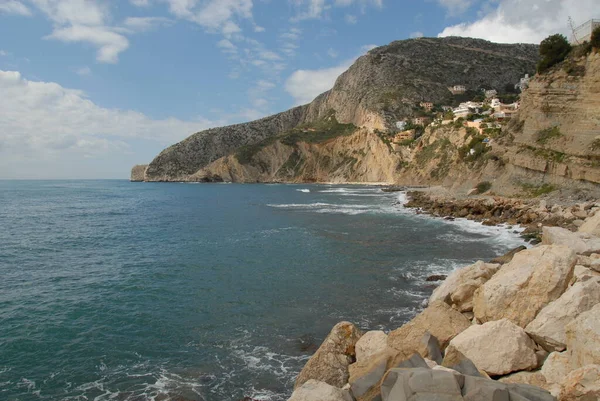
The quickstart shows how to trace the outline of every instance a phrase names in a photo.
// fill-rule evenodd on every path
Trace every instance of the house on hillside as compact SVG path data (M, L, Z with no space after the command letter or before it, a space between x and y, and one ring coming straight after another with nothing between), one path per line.
M521 78L519 83L515 85L515 89L522 91L523 91L528 88L529 84L531 78L530 78L529 74L525 74L525 76Z
M421 125L425 126L430 122L430 118L426 117L416 117L415 119L414 117L413 123L416 125Z
M413 128L412 130L409 130L401 132L395 135L393 139L393 142L398 143L409 140L414 140L416 136L416 132Z
M448 88L452 94L457 95L464 94L466 91L467 90L465 86L463 85L455 85L452 87Z
M593 31L600 26L600 19L592 19L577 27L573 30L573 34L570 39L571 44L576 45L581 44L585 42L590 42Z
M496 90L492 89L490 90L484 90L484 94L486 99L489 99L494 97L497 96L498 92Z
M397 120L396 125L397 130L402 131L403 131L407 128L405 127L409 124L405 121L398 121Z
M420 105L420 107L428 111L431 111L433 109L434 105L433 103L429 102L421 102Z

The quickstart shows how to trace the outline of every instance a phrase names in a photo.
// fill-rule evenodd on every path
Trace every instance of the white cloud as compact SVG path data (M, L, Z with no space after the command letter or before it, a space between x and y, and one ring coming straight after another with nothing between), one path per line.
M294 98L297 105L305 104L310 102L318 95L332 88L337 78L350 67L354 60L347 60L335 67L313 70L297 70L289 77L285 84L285 90Z
M296 6L303 9L303 10L295 16L291 18L291 22L296 22L309 19L317 19L321 18L324 11L327 7L324 0L295 0Z
M122 34L130 32L126 29L109 25L110 16L109 3L98 0L30 0L38 9L44 13L53 24L53 31L44 39L52 39L70 43L78 42L91 43L97 48L97 61L107 63L117 63L119 54L129 48L129 40Z
M127 17L123 23L125 27L133 31L137 32L141 32L148 31L157 27L170 25L172 22L170 19L162 17Z
M129 2L138 7L147 7L150 5L150 1L148 0L129 0L131 1Z
M345 18L346 23L353 25L357 23L358 22L358 18L354 15L346 14L344 20Z
M481 38L502 43L513 43L517 42L532 43L538 43L546 37L555 33L562 33L569 36L567 16L571 16L577 23L582 23L594 16L598 9L597 0L533 0L529 1L515 0L497 0L497 6L486 13L479 19L475 21L452 26L446 28L438 36L465 36Z
M424 36L423 32L417 31L416 32L412 32L410 35L410 38L420 38Z
M9 55L10 54L5 51L0 49L0 56L5 57Z
M454 16L459 15L467 11L477 0L438 0L439 3L444 7L448 9L449 15Z
M327 53L331 58L337 58L339 54L339 53L332 48L330 48Z
M306 104L312 101L314 98L330 89L334 86L336 79L344 72L362 55L379 46L372 44L361 46L359 56L342 62L336 66L332 67L312 70L298 70L292 73L285 83L285 91L292 96L295 100L296 105Z
M355 5L360 7L360 12L365 14L367 7L372 6L378 8L383 8L383 0L289 0L299 11L295 16L291 18L291 22L298 22L303 20L316 19L321 19L326 15L326 11L334 7L347 7ZM355 15L347 14L344 19L347 23L352 24L357 23L357 18Z
M9 14L25 16L31 16L32 14L28 7L23 4L22 2L14 0L0 0L0 14Z
M57 25L90 25L97 26L104 25L109 18L109 11L107 3L99 2L95 0L30 0L42 11Z
M252 19L253 0L210 0L200 3L196 0L165 0L169 5L169 9L171 13L179 18L185 19L194 22L208 30L214 32L221 31L223 34L228 35L242 31L234 20L239 19Z
M81 76L87 76L91 74L92 72L90 68L91 67L86 66L84 67L82 67L75 70L76 74L80 75Z
M0 71L0 107L3 117L0 121L0 163L11 167L7 171L17 173L33 161L46 160L49 174L57 160L86 157L111 157L113 152L122 152L127 149L131 140L147 140L154 141L161 146L180 140L194 132L216 125L218 123L201 118L196 121L184 121L174 118L155 120L142 113L130 110L109 109L101 107L92 102L82 91L65 88L55 83L25 80L18 71ZM0 168L6 175L7 169Z
M129 47L129 42L126 37L107 28L102 26L73 25L63 28L55 29L52 34L45 37L47 39L55 39L66 42L88 42L93 44L98 47L97 60L104 63L117 63L119 54Z

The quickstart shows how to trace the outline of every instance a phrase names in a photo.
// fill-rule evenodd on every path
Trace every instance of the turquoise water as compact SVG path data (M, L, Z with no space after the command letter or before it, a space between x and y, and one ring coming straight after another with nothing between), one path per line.
M130 183L123 181L0 181L0 400L239 400L245 396L274 401L285 400L302 365L335 323L347 319L366 329L394 329L414 315L433 288L424 279L431 274L446 272L480 258L490 258L522 243L506 229L483 227L471 222L438 220L412 214L397 204L403 194L386 194L373 187L285 185L169 184Z

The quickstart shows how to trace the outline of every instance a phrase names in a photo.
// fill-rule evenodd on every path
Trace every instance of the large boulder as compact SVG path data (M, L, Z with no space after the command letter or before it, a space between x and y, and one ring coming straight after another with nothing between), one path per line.
M576 369L586 365L595 364L600 365L600 304L596 304L591 310L582 313L570 323L566 327L566 344L572 369Z
M377 400L380 395L380 388L381 382L385 374L389 369L398 368L429 368L427 362L417 353L407 359L397 358L397 355L387 350L389 352L383 352L367 360L350 365L350 377L349 381L353 395L360 401L370 401Z
M504 266L488 281L476 291L473 300L475 317L481 322L485 322L507 318L522 327L533 321L539 311L551 302L559 298L566 289L572 277L577 255L569 247L554 245L546 245L522 251L515 255L512 261Z
M485 372L479 370L475 364L463 354L456 349L449 350L447 351L442 362L442 366L465 375L480 377L490 378Z
M558 227L543 227L542 234L542 244L547 245L560 245L568 247L577 253L590 253L600 251L600 239L594 235L584 232L572 232L564 228Z
M408 356L417 351L423 358L435 359L435 356L431 357L429 343L426 334L428 333L435 337L439 342L442 352L446 347L451 339L464 330L471 326L471 322L462 314L444 302L436 301L429 305L427 308L408 323L393 331L388 336L388 347L400 352L404 353L404 356Z
M311 379L306 382L296 389L294 391L291 397L288 401L353 401L353 398L349 391L340 389L323 382L316 381Z
M387 346L387 334L382 331L369 331L360 338L356 344L356 357L357 361L365 360L385 350Z
M419 368L411 369L391 369L386 375L381 386L382 401L557 401L550 393L537 387L521 384L507 384L485 378L461 375L451 370Z
M526 326L525 330L535 341L549 351L563 351L566 347L566 341L565 326L582 313L587 311L600 302L600 277L590 277L584 277L572 286L559 298L542 309L535 319Z
M600 213L596 212L594 216L589 218L585 220L584 224L579 227L578 231L582 233L593 234L591 235L600 236Z
M524 330L507 319L490 322L481 325L472 326L454 338L446 350L446 358L451 358L453 353L460 352L473 362L479 369L484 371L491 376L498 376L522 370L530 370L536 368L538 364L536 353L536 345L529 337Z
M573 371L566 377L559 397L560 401L595 401L600 400L600 365L587 365L585 366Z
M333 386L341 388L348 382L349 376L348 368L355 358L355 345L362 335L361 331L354 325L348 322L339 322L332 330L318 350L308 361L298 376L295 384L295 388L299 387L309 380L312 379L323 382Z
M381 393L383 401L416 401L420 400L457 401L463 401L462 392L458 377L456 375L449 372L424 368L417 368L415 369L391 369L386 375L381 386Z
M449 276L439 287L435 289L429 300L430 305L436 301L442 301L452 305L456 305L457 309L463 312L467 311L471 311L473 307L472 303L473 293L477 289L491 278L500 268L500 264L492 264L479 261L474 264L454 271Z
M550 391L553 395L557 396L560 394L561 386L571 370L569 358L567 352L553 352L547 358L542 367L540 372L543 376L547 384L544 386L540 386Z
M535 386L524 384L520 384L504 383L492 380L470 376L465 376L462 390L465 401L556 401L556 398L547 391Z

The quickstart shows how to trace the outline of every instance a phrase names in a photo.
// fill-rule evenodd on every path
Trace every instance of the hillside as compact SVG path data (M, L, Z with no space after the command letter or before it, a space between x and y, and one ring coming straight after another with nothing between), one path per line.
M341 124L353 124L358 129L365 128L372 136L375 130L389 131L398 120L419 116L421 111L414 105L424 101L439 104L455 105L484 89L495 89L502 93L506 87L514 85L524 74L534 72L537 56L537 45L505 45L469 38L423 38L396 42L372 50L360 58L345 73L340 76L331 90L319 96L311 103L258 121L199 132L161 152L148 166L143 176L144 181L180 181L203 180L212 173L211 169L205 170L211 163L227 156L230 160L238 148L262 143L270 138L285 135L297 126L312 130L310 126L332 116ZM464 85L467 89L467 94L455 96L447 89L455 85ZM263 180L264 175L246 176L245 181ZM140 180L139 166L134 180Z

